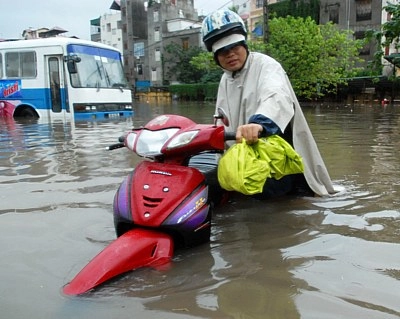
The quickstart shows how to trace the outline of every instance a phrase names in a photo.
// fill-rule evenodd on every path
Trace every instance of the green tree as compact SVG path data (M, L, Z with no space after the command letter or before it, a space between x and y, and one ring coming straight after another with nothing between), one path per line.
M359 40L353 40L349 31L345 30L339 30L334 24L318 25L311 17L305 18L289 16L285 18L274 18L269 20L270 35L267 47L267 53L281 63L288 75L295 91L299 96L310 99L322 96L327 93L335 90L337 85L341 83L345 83L347 78L354 76L358 70L356 67L357 62L361 61L358 56L359 50L362 46L363 42Z
M382 8L391 16L390 20L381 25L381 29L377 30L369 30L366 34L366 38L370 41L375 41L375 44L378 44L377 49L374 55L374 59L371 65L372 72L376 73L381 74L382 66L382 59L385 54L384 49L392 44L397 51L400 47L400 4L393 4L389 3ZM393 63L399 65L400 61L393 61Z
M200 82L204 83L211 82L217 82L220 80L222 73L222 69L215 63L212 52L202 51L196 56L191 59L190 64L199 72L201 72L202 76Z
M165 47L165 53L163 59L164 67L167 67L166 72L166 76L164 80L176 78L177 81L184 83L196 83L200 81L205 72L201 72L193 66L190 62L192 58L198 55L203 52L202 48L193 46L188 48L184 48L183 46L173 42L169 44Z

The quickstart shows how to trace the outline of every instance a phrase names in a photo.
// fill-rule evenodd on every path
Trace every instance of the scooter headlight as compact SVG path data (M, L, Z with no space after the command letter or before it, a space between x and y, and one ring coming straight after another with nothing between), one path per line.
M141 131L136 144L136 153L140 156L144 157L149 156L149 157L153 156L162 155L161 150L164 145L179 129L177 128L173 128L169 129L155 131L145 130L145 129Z
M191 142L197 135L199 131L200 130L196 130L194 131L190 131L182 133L178 135L171 139L167 146L167 149L171 149L179 147L187 144Z

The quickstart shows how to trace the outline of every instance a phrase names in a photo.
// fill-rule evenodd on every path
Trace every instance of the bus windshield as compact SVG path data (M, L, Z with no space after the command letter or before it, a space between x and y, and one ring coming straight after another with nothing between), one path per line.
M118 87L120 88L127 87L127 82L125 78L119 52L107 49L74 44L69 44L67 50L68 54L75 54L80 58L80 62L76 62L77 73L70 74L71 82L71 86L78 88L114 88Z

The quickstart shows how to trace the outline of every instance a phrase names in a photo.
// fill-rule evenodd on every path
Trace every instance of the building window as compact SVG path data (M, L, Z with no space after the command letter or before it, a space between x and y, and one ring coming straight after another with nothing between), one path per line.
M111 23L107 23L106 28L107 28L107 32L111 32Z
M158 11L154 11L153 16L154 22L158 22L159 20L159 12Z
M137 64L136 69L138 75L143 75L143 64Z
M156 28L154 35L154 41L156 42L160 41L160 31L157 29Z
M182 38L182 49L184 50L188 50L189 48L189 40L188 38L184 38L183 40Z
M160 62L161 60L161 56L160 49L156 49L155 52L155 60L156 62Z
M264 1L262 0L256 0L256 8L262 8L264 3Z
M335 24L338 24L339 22L339 12L338 7L333 7L329 9L329 21L330 21Z
M372 18L372 1L370 0L358 0L360 1L356 1L356 21L362 21L371 20Z
M144 44L144 42L136 42L138 43L134 43L134 47L133 49L135 58L136 57L140 57L145 55Z
M157 69L152 69L151 74L151 81L155 82L156 80L157 82Z
M371 50L371 45L372 44L368 43L362 48L361 47L359 54L362 55L369 55ZM360 40L361 38L361 40L365 38L365 31L358 31L354 33L354 35L355 39Z

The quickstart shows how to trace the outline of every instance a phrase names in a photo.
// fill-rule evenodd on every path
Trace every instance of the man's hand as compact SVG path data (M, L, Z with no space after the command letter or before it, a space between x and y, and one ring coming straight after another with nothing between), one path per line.
M256 143L260 135L263 130L263 127L259 124L252 123L248 124L242 125L237 128L236 135L236 141L237 143L241 143L243 138L245 139L248 144L251 144Z

